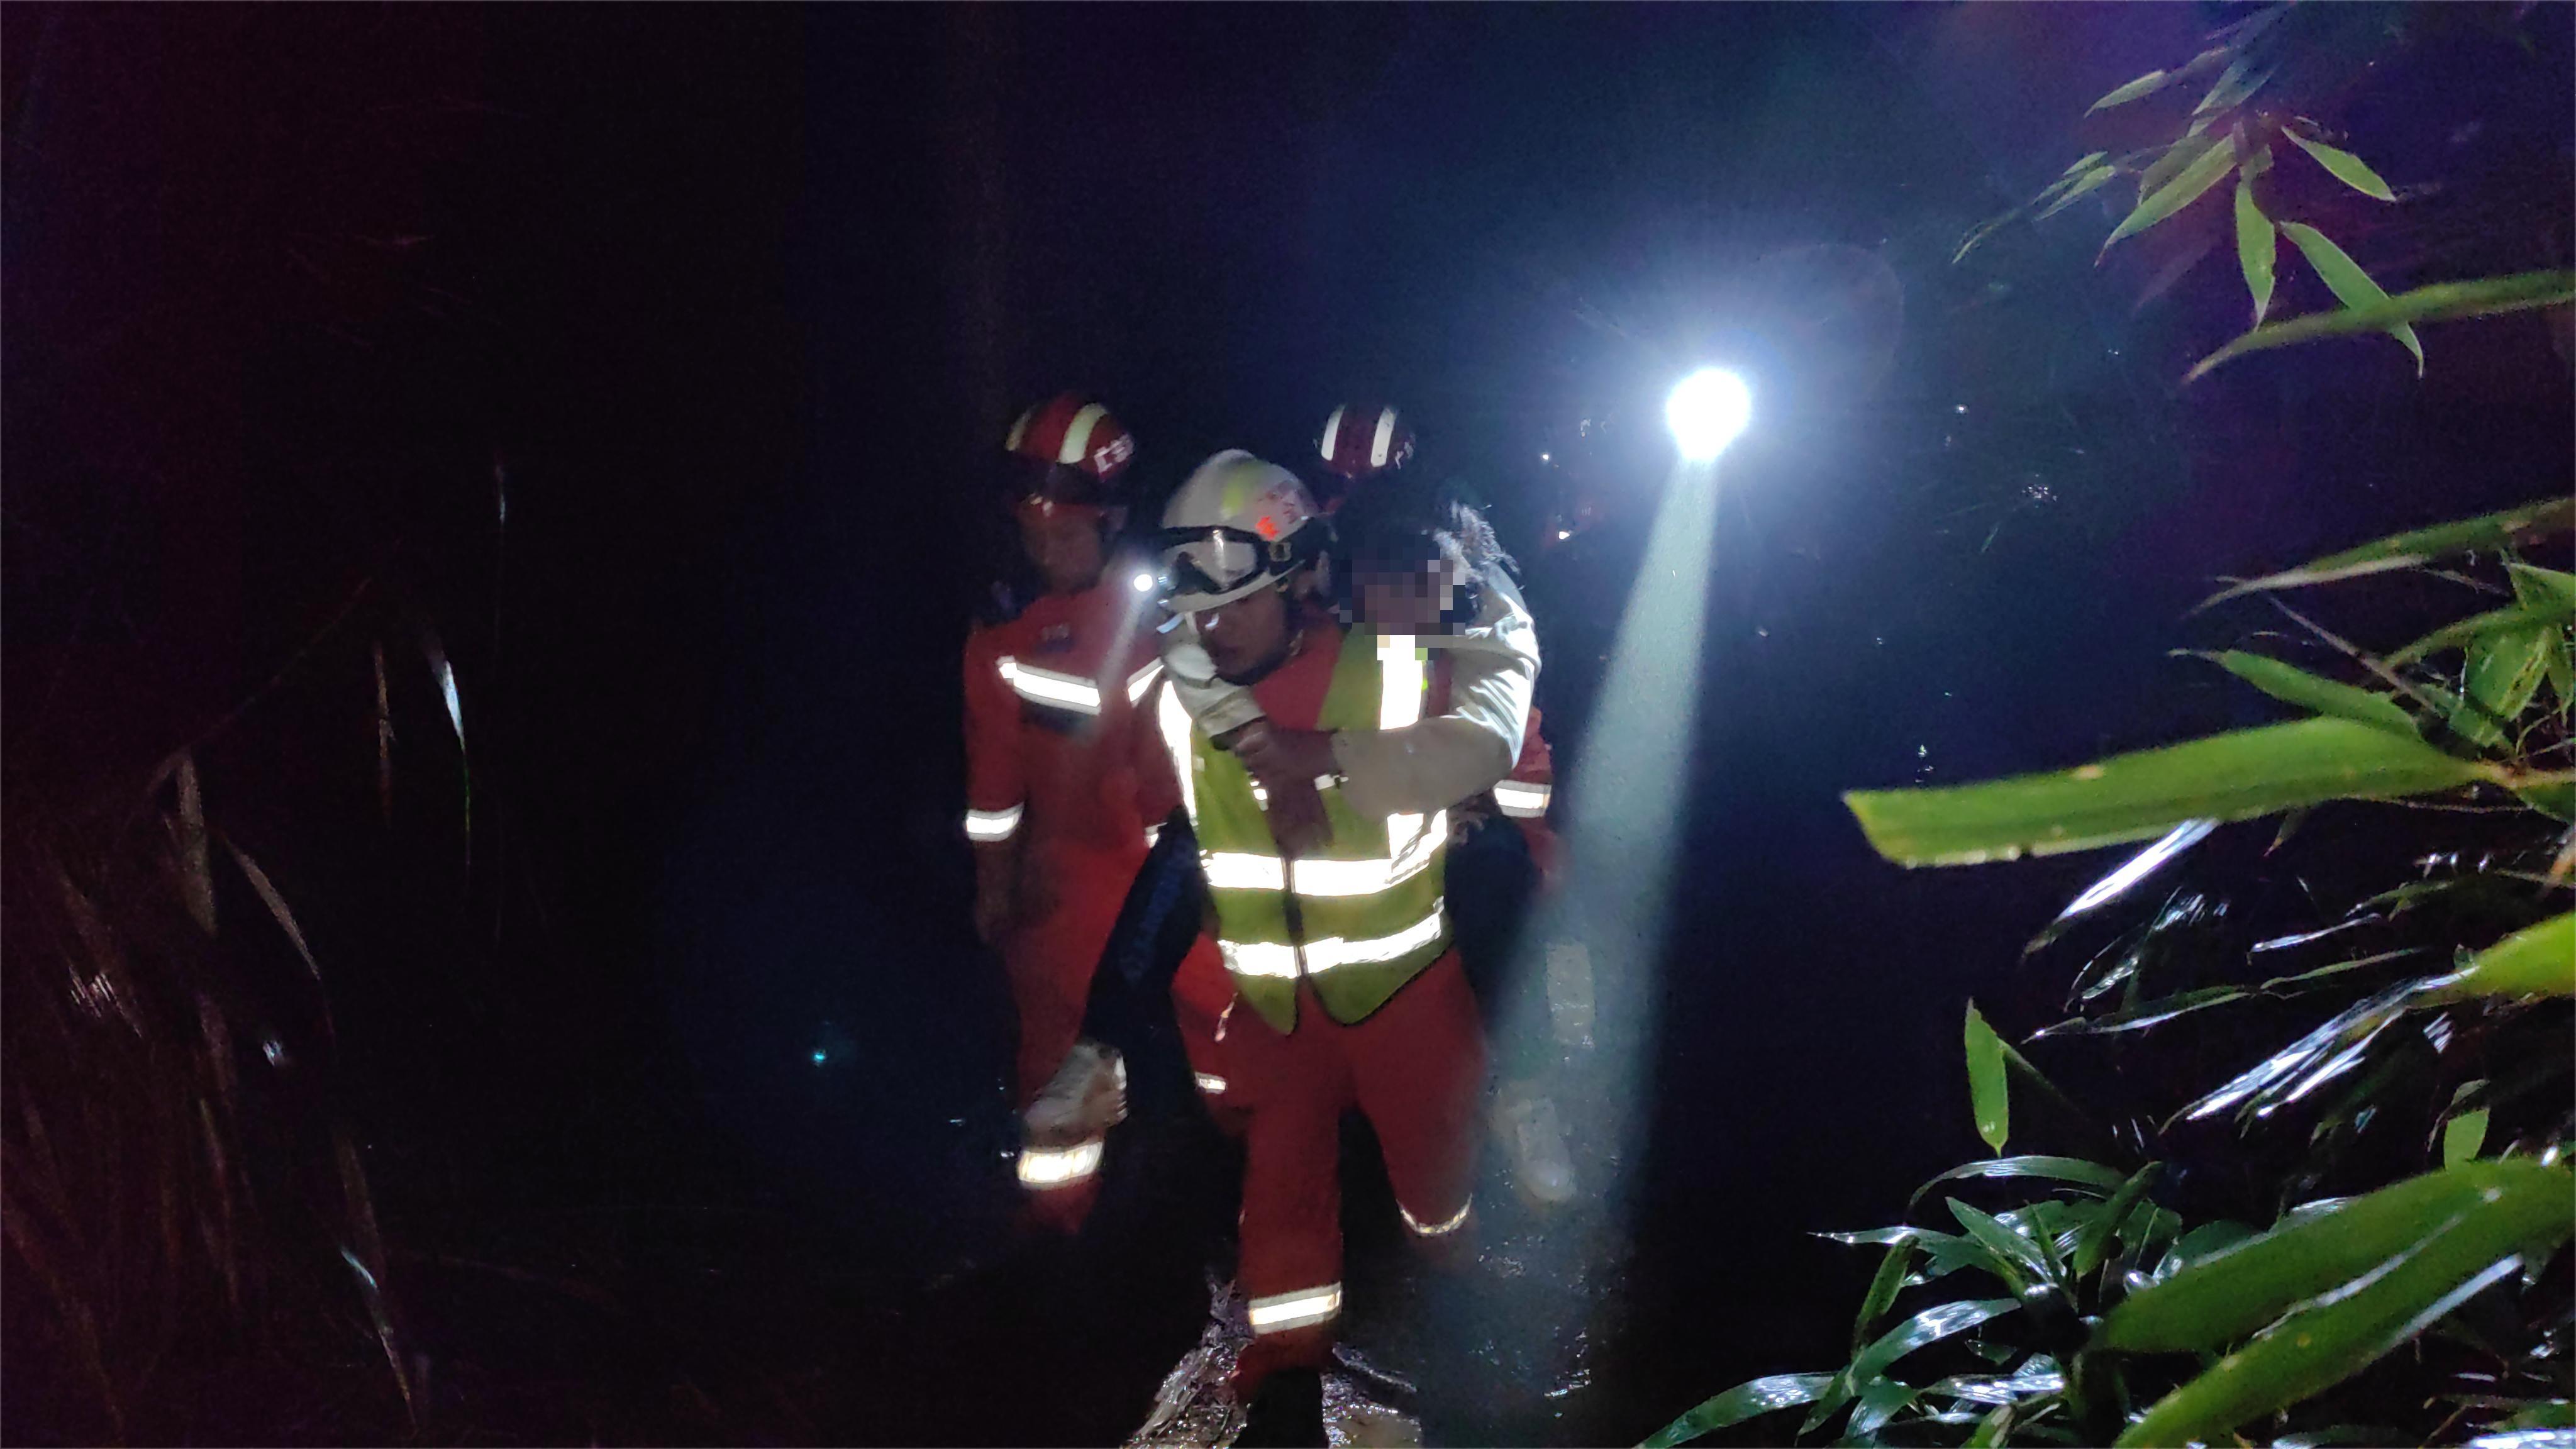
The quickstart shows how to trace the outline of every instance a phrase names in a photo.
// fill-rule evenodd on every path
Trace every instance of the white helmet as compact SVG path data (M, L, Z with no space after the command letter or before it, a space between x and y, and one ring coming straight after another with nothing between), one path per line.
M1328 528L1306 486L1292 472L1237 449L1210 456L1177 490L1165 508L1157 544L1163 558L1167 605L1176 612L1204 611L1286 581L1321 555Z

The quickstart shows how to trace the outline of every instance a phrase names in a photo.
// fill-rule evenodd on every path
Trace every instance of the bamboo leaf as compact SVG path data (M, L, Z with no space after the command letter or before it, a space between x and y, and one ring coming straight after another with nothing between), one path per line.
M2393 667L2415 662L2449 648L2462 647L2493 637L2564 627L2568 621L2567 610L2553 603L2534 608L2519 605L2477 614L2437 629L2384 657L2387 664Z
M2321 718L2239 731L2177 745L2117 756L2073 769L1947 788L1849 792L1843 797L1875 850L1888 859L1908 866L1968 864L2085 849L2155 836L2188 819L2249 819L2333 799L2383 799L2441 791L2496 776L2494 768L2456 758L2383 728L2342 719Z
M2447 979L2427 997L2428 1002L2446 1002L2481 997L2576 996L2576 912L2550 918L2513 934L2469 958L2462 971Z
M2356 191L2384 202L2394 202L2396 198L2386 182L2356 155L2301 135L2296 130L2286 130L2284 134L2334 176Z
M1905 1284L1915 1251L1911 1240L1900 1240L1889 1245L1874 1276L1854 1323L1851 1348L1855 1354L1865 1346L1878 1321L1891 1307Z
M2056 214L2079 199L2111 181L2118 173L2117 168L2109 165L2098 165L2085 173L2053 198L2040 210L2035 213L2034 220L2043 220Z
M2447 1168L2475 1159L2483 1146L2490 1118L2490 1109L2480 1107L2452 1116L2444 1125L2442 1141L2442 1161Z
M2223 668L2272 697L2319 714L2358 721L2413 738L2416 733L2412 717L2390 697L2320 677L2268 656L2230 649L2214 657Z
M2420 1247L2429 1227L2495 1203L2510 1208L2503 1220L2514 1229L2497 1238L2510 1252L2541 1228L2521 1226L2553 1192L2563 1226L2571 1190L2567 1172L2526 1159L2496 1159L2449 1168L2398 1183L2245 1240L2227 1251L2190 1263L2168 1279L2137 1290L2110 1313L2100 1332L2102 1346L2136 1352L2190 1352L2219 1349L2252 1333L2294 1305L2360 1279Z
M1969 1236L1995 1253L2027 1270L2031 1281L2047 1281L2054 1277L2047 1257L2038 1241L1974 1207L1956 1199L1946 1199L1947 1206Z
M2226 46L2205 49L2186 65L2172 71L2157 69L2121 86L2099 99L2088 109L2087 114L2122 105L2158 92L2174 84L2206 74L2220 66L2231 53Z
M2194 115L2213 115L2243 104L2267 84L2273 72L2271 68L2255 69L2251 55L2240 54L2229 65L2212 88L2195 107Z
M191 750L179 753L175 771L177 797L176 840L184 899L191 918L209 937L217 932L216 901L211 867L208 829L204 815L201 786Z
M2509 547L2524 537L2561 533L2576 525L2576 500L2542 499L2515 509L2390 536L2318 559L2293 569L2236 583L2203 603L2200 608L2243 593L2306 586L2414 566L2464 552Z
M1836 1377L1828 1373L1777 1375L1750 1381L1710 1398L1643 1441L1639 1449L1669 1449L1718 1430L1776 1410L1813 1402Z
M2136 1205L2152 1187L2164 1166L2160 1161L2140 1169L2116 1190L2097 1219L2085 1229L2079 1240L2072 1266L2072 1276L2079 1282L2091 1276L2107 1258L2110 1246Z
M2299 344L2327 337L2386 331L2409 324L2459 320L2534 308L2564 305L2576 299L2576 272L2537 272L2472 281L2436 284L2407 291L2379 302L2357 304L2348 299L2343 310L2312 314L2255 328L2196 364L2183 380L2189 384L2221 364L2248 353Z
M265 873L253 859L228 837L223 837L223 844L316 980L321 979L317 961L309 947L292 911Z
M2555 607L2564 613L2576 614L2576 575L2516 561L2506 564L2518 601L2526 607L2535 608Z
M2576 1179L2564 1169L2499 1159L2447 1169L2436 1177L2476 1176L2490 1185L2431 1219L2416 1218L2393 1251L2289 1315L2281 1324L2166 1396L2120 1436L2119 1445L2157 1445L2209 1440L2247 1420L2288 1406L2341 1382L2420 1333L2479 1291L2509 1274L2522 1256L2551 1248L2568 1235ZM2253 1243L2136 1294L2112 1314L2197 1277L2212 1282L2243 1271ZM2370 1198L2290 1232L2329 1230Z
M2286 221L2281 228L2346 309L2387 305L2391 300L2390 296L2334 242L2309 225ZM2424 355L2410 322L2401 321L2383 328L2405 346L2416 361L2419 377L2424 369Z
M2232 139L2222 136L2150 194L2142 189L2141 201L2103 243L2103 253L2119 241L2150 228L2181 210L2217 184L2232 168L2236 156Z
M1908 1211L1935 1187L1945 1182L1973 1179L2033 1178L2068 1183L2106 1194L2117 1190L2126 1180L2118 1169L2086 1160L2066 1157L2033 1155L1980 1160L1945 1171L1921 1185L1908 1200Z
M2009 1134L2009 1092L2004 1061L2004 1044L1971 1002L1967 1009L1964 1028L1965 1050L1973 1113L1979 1135L1993 1151L2002 1152Z
M1930 1344L1971 1329L2022 1306L2017 1298L1954 1301L1921 1311L1878 1338L1846 1367L1820 1395L1802 1433L1811 1431L1904 1356Z
M2261 327L2274 289L2278 230L2256 201L2251 175L2240 176L2235 192L2236 239L2240 264L2253 305L2253 325Z
M2519 717L2539 688L2551 649L2558 639L2560 631L2551 627L2492 633L2476 640L2469 648L2465 680L2466 695L2492 719L2507 723Z

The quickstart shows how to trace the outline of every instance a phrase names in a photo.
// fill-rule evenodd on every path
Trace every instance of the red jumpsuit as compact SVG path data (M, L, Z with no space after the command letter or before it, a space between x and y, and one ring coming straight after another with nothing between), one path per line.
M966 644L964 668L969 839L1015 850L1018 894L1009 924L997 941L1017 1013L1016 1098L1024 1107L1049 1080L1077 1040L1092 977L1148 846L1146 827L1160 822L1141 813L1134 735L1140 715L1129 697L1129 684L1152 666L1152 636L1130 591L1103 584L1078 594L1042 596L1011 622L975 629Z
M1373 1014L1352 1026L1334 1022L1309 986L1301 986L1297 1028L1284 1037L1249 1010L1229 1012L1207 1054L1224 1082L1223 1108L1245 1121L1246 1161L1240 1233L1239 1283L1251 1306L1256 1336L1241 1358L1236 1383L1246 1394L1276 1368L1326 1363L1341 1299L1342 1242L1338 1177L1339 1129L1343 1113L1357 1107L1374 1127L1400 1211L1415 1236L1433 1243L1465 1225L1480 1134L1475 1120L1485 1073L1485 1044L1474 999L1454 948L1426 968ZM1341 647L1342 631L1326 626L1309 632L1307 647L1254 687L1255 698L1273 724L1290 729L1314 728ZM1203 935L1184 968L1185 978L1218 965L1217 943ZM1441 708L1446 672L1435 663L1430 713Z

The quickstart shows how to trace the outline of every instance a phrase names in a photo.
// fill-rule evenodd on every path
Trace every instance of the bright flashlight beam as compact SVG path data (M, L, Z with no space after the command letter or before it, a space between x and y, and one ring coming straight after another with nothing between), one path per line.
M1702 462L1678 464L1665 492L1623 614L1575 769L1559 784L1549 822L1564 838L1569 874L1562 892L1534 903L1497 1001L1493 1053L1506 1081L1533 1085L1554 1101L1577 1174L1575 1197L1560 1210L1566 1222L1529 1250L1525 1292L1538 1293L1606 1281L1617 1274L1628 1237L1620 1205L1633 1199L1622 1178L1639 1162L1653 1088L1661 981L1674 891L1681 870L1716 514L1716 469ZM1498 1301L1441 1298L1436 1285L1433 1302L1441 1332L1497 1337L1538 1334L1527 1350L1543 1359L1550 1312L1530 1297L1525 1315Z
M1666 418L1686 461L1713 460L1750 425L1752 402L1748 387L1737 375L1715 368L1704 368L1689 375L1676 385L1667 401Z

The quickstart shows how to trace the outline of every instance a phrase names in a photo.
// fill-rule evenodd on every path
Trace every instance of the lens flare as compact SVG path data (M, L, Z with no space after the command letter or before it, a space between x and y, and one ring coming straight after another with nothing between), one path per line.
M1715 458L1750 425L1752 397L1744 381L1731 372L1707 367L1684 378L1670 393L1666 410L1667 421L1686 460L1707 461Z

